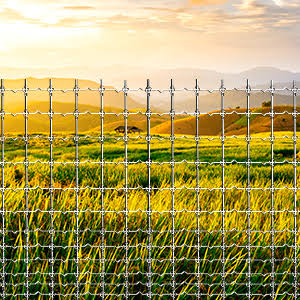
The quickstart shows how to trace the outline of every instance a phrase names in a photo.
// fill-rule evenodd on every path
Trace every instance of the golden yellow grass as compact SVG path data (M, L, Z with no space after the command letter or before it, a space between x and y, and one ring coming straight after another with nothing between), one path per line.
M247 293L248 270L247 192L236 188L245 188L247 184L247 169L245 165L231 164L225 166L225 219L222 227L222 192L214 189L222 186L220 166L208 164L220 160L220 139L200 141L200 160L207 163L199 166L199 186L203 189L197 194L195 190L187 190L197 186L196 165L183 163L175 165L174 228L172 228L172 201L171 192L163 189L171 188L171 169L169 165L152 164L151 169L151 220L151 252L152 292L155 298L169 298L172 293L172 269L176 272L176 299L191 299L199 290L203 297L222 298L222 228L225 236L225 260L226 292L233 297ZM105 272L105 291L107 299L114 299L116 294L125 295L125 214L124 165L105 164L104 169L104 185L107 189L103 197L104 211L104 229L102 225L102 204L101 191L92 189L101 187L101 166L83 162L79 169L79 186L87 188L78 192L79 217L79 244L80 292L88 299L98 299L102 293L101 272ZM270 233L272 220L271 194L269 190L271 179L271 167L252 164L251 169L251 186L256 189L251 191L250 202L251 206L250 223L251 231L250 244L252 294L270 294L272 262L271 246L272 238L275 246L274 254L275 288L277 293L288 299L293 292L294 250L294 192L288 189L276 190L274 197L274 236ZM39 293L50 294L51 267L50 258L51 229L49 181L49 164L37 163L29 166L29 186L47 188L31 190L28 195L29 253L31 259L29 264L30 280L29 292L42 299ZM127 209L129 293L138 296L147 293L149 263L147 263L149 242L147 232L149 228L147 193L138 187L148 187L147 166L141 163L128 166L128 187L136 188L128 192ZM6 290L8 294L23 294L26 290L25 283L26 232L24 212L26 208L24 190L11 190L24 187L25 170L23 165L6 165L5 170L5 181L7 189L5 193L6 225ZM54 290L60 299L67 293L71 299L76 293L75 279L76 263L76 198L73 190L56 190L53 195L55 260L54 267L56 284ZM54 165L54 188L75 188L75 166L70 165ZM294 170L292 165L285 164L274 167L274 188L294 187ZM246 161L245 140L231 139L226 142L226 160ZM195 140L182 140L175 143L176 161L184 160L195 161ZM255 140L251 140L251 157L253 161L269 162L270 146L269 141ZM159 162L168 161L170 157L170 141L151 140L152 160ZM70 141L58 141L54 148L55 160L65 162L74 160L74 143ZM118 142L106 140L105 145L105 161L122 162L124 155L123 141ZM45 141L34 140L29 144L29 161L46 161L49 144ZM276 161L293 160L293 143L291 139L278 139L275 143ZM100 161L100 145L97 140L79 145L81 160ZM147 153L145 141L129 141L128 156L130 161L144 160ZM22 161L22 143L6 141L7 160ZM175 250L172 256L172 229L174 229ZM291 136L291 132L276 133L277 137ZM105 250L101 251L103 228ZM105 258L104 269L100 261ZM268 133L258 135L266 138ZM199 267L200 277L196 278ZM298 235L295 242L300 243ZM175 267L171 262L175 258ZM297 185L300 178L297 174ZM296 227L300 230L298 221Z

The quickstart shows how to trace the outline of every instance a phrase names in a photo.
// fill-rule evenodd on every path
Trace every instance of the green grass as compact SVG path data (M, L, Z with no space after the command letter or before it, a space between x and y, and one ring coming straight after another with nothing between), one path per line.
M242 117L236 121L235 124L240 125L244 127L245 126L247 126L247 117L246 115L242 115L244 116L240 116ZM254 113L261 113L262 111L262 109L260 108L256 108L251 111ZM249 120L249 121L253 121L258 115L252 115L254 114L250 115Z
M172 172L170 164L152 164L151 169L151 204L152 213L151 222L152 291L154 298L170 299L173 267L177 274L175 279L177 299L194 299L198 289L198 280L200 292L214 299L222 298L222 214L222 191L213 189L222 186L222 167L213 163L222 160L222 145L219 139L199 141L199 160L206 163L199 166L199 185L202 189L197 196L196 190L178 189L182 187L193 188L197 186L197 171L195 165L184 162L175 165L175 187L174 196L175 264L172 266L172 218L170 212L172 205L171 191L162 189L171 187ZM239 163L247 160L247 145L244 139L225 139L225 160L233 163L225 165L225 208L224 237L227 247L225 251L226 292L232 295L230 299L247 298L235 295L247 293L248 268L247 261L248 256L247 213L247 191L237 189L247 187L247 166ZM79 253L80 291L86 299L98 299L101 292L101 254L102 207L101 191L91 189L101 187L101 165L87 162L79 166L79 186L88 188L77 193L80 212L78 217L80 249ZM124 294L125 250L125 194L123 190L125 179L123 164L108 164L104 166L104 186L120 190L106 190L103 198L104 208L107 212L103 215L105 234L105 290L107 299L116 299L112 294ZM22 164L12 165L5 165L5 183L8 188L4 194L6 215L5 222L6 290L7 294L22 294L26 292L25 280L26 264L26 221L25 214L21 212L26 210L25 193L23 189L25 182L25 170ZM256 189L251 191L251 251L251 294L271 294L271 233L271 192L260 190L269 188L271 184L271 166L254 163L251 167L250 178L251 186ZM142 162L128 166L128 186L137 189L128 191L128 253L129 293L147 293L148 251L148 227L147 206L147 193L138 187L148 187L147 166ZM55 190L53 194L53 225L55 232L53 236L55 246L54 279L57 284L54 289L56 294L76 294L76 260L76 220L74 212L76 208L76 196L73 190ZM48 190L35 189L28 192L28 221L30 232L28 236L30 264L29 293L50 294L51 270L50 258L51 230L51 198ZM294 250L290 246L294 244L294 216L292 212L294 205L294 195L292 190L275 190L274 197L274 211L274 223L275 293L293 293ZM38 163L28 165L28 187L50 187L50 168L48 164ZM57 188L75 187L75 164L55 164L53 172L53 185ZM274 184L275 188L294 187L294 167L287 163L274 166ZM101 143L97 140L80 140L79 149L80 161L101 161ZM53 148L54 161L65 162L74 161L75 149L73 140L55 140ZM270 140L252 139L250 155L252 162L269 162L271 157ZM175 140L175 160L193 162L196 157L195 141L191 139ZM104 161L119 163L124 160L124 141L106 140L104 146ZM29 143L29 161L49 161L49 141L33 139ZM151 144L151 159L155 162L169 161L171 157L171 142L152 139ZM293 160L293 143L291 139L275 139L274 147L275 161ZM5 161L24 161L24 141L5 140ZM128 146L128 161L147 161L147 143L143 140L130 140ZM293 136L289 131L275 134L281 138L285 135ZM291 299L287 294L275 299ZM199 280L196 275L198 266L201 274ZM197 205L202 213L197 216ZM268 134L258 134L266 139ZM200 260L199 267L196 261L199 255ZM0 273L4 268L0 262ZM66 299L75 299L71 295ZM297 174L298 186L300 178ZM197 252L198 240L200 248Z

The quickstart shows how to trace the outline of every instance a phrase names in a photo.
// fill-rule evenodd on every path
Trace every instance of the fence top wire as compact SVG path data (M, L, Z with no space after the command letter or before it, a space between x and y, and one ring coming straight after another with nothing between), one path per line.
M261 92L265 93L289 91L292 92L299 93L299 88L295 87L289 88L290 87L277 88L275 87L263 89L255 88L247 87L249 88L222 88L210 89L198 87L199 88L186 88L188 87L178 88L158 89L146 87L147 88L132 88L128 87L124 88L105 88L107 87L93 88L88 87L82 88L78 87L76 88L68 89L48 88L46 89L38 87L39 88L24 88L18 89L6 88L3 86L0 90L0 92L10 92L15 93L22 92L20 93L29 92L42 91L52 93L56 92L69 93L89 91L108 92L114 92L118 93L142 91L146 93L152 92L165 93L177 92L181 91L198 92L206 92L210 93L219 92L222 90L227 91L241 91L246 93L257 92Z

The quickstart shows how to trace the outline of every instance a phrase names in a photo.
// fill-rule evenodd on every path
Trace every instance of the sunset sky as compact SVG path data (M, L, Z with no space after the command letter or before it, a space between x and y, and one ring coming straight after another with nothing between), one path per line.
M192 67L231 72L241 71L256 66L272 66L293 71L300 71L299 55L300 51L300 0L294 0L109 0L71 0L0 0L0 21L1 35L0 42L1 66L45 68L78 66L79 67L98 67L115 64L160 67Z

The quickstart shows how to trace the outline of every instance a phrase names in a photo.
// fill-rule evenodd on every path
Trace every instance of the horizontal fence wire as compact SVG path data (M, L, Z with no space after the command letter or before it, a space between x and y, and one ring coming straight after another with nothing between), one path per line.
M0 88L1 102L1 230L1 273L0 290L3 299L36 297L78 299L135 299L155 299L160 297L175 299L224 299L243 298L298 299L299 292L299 183L299 149L297 129L300 125L298 118L297 99L300 91L294 81L292 87L276 88L272 80L268 89L252 88L248 79L244 88L226 89L224 80L217 89L202 89L197 79L193 88L176 88L173 79L168 89L153 89L148 79L145 88L130 88L126 80L122 88L106 88L101 79L98 88L81 87L78 79L70 89L57 89L50 78L48 88L30 88L26 78L23 88L5 88L6 81L2 79ZM74 111L62 113L55 111L55 95L69 93L74 97ZM219 111L201 112L201 92L218 93ZM29 99L32 92L46 92L49 97L49 112L31 108ZM83 92L97 92L99 97L98 111L81 110L80 103ZM191 112L175 110L176 98L185 95L178 92L193 92L195 101ZM170 98L170 112L151 111L154 94L168 94ZM220 131L218 135L200 135L201 121L204 116L208 118L208 126L215 126L209 121L218 116ZM244 109L226 109L228 91L243 92ZM107 93L121 95L123 110L105 112ZM146 109L129 109L129 97L131 92L144 92ZM9 104L11 95L19 93L24 96L24 111L6 111L5 106ZM98 129L92 132L81 132L79 122L88 115L98 117ZM41 122L43 116L48 116L49 131L30 133L29 122L34 117ZM74 132L54 131L56 117L73 118ZM271 104L263 110L250 107L253 93L264 93ZM106 116L120 117L124 125L121 131L113 133L107 129ZM166 134L154 132L153 117L166 117L170 130ZM19 122L23 116L24 131L16 133L5 129L6 117ZM268 118L270 132L253 132L255 118ZM232 124L244 124L244 134L227 134L228 119L236 116ZM278 92L285 92L292 100L280 110L276 109L275 97ZM138 129L135 135L130 131L132 118L144 117L145 132ZM290 118L290 132L279 133L277 123L281 116ZM193 131L188 134L177 133L178 120L184 125L193 124Z

